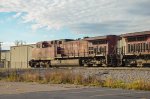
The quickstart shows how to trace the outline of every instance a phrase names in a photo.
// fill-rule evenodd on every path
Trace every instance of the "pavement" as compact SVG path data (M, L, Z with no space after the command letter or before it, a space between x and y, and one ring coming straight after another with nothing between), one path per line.
M75 89L65 90L51 91L35 92L24 93L16 94L2 94L0 95L0 99L150 99L150 91L142 91L128 90L118 89L102 88L84 88L80 89Z

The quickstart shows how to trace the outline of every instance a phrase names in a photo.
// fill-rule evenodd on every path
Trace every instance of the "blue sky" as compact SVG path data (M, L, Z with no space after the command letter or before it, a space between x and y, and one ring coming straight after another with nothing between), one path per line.
M14 45L14 40L22 40L28 43L34 43L40 41L59 39L72 38L72 39L81 38L85 36L98 36L112 34L117 34L117 35L130 32L145 31L150 30L150 0L123 0L125 1L119 0L0 0L0 41L3 42L3 49L8 49L10 45Z
M32 22L27 23L23 23L21 18L17 17L13 17L16 15L16 12L0 12L0 32L1 36L0 37L0 41L3 42L3 49L9 49L10 44L11 45L13 46L15 44L13 44L16 40L20 40L24 41L29 44L35 43L40 41L44 41L60 39L70 38L71 39L81 38L88 35L89 36L94 36L90 34L85 34L73 33L69 28L65 27L62 28L58 30L56 29L50 29L50 30L43 27L36 30L34 30L31 28Z
M0 39L4 42L10 41L21 40L28 42L35 42L43 40L51 40L56 39L73 38L82 37L85 35L83 34L78 34L72 33L69 29L65 27L58 30L54 29L49 30L43 27L44 28L40 28L36 30L32 30L31 25L33 24L29 22L30 23L24 23L23 24L22 19L21 19L18 17L16 18L13 16L17 14L14 12L1 12L0 15L0 21L1 19L0 27L0 31L2 34L2 36L0 36Z

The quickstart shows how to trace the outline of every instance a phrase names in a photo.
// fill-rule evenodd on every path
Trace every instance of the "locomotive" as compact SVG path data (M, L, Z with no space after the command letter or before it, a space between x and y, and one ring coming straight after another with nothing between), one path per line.
M122 55L123 59L124 65L129 66L141 66L139 67L146 66L150 66L150 31L143 31L145 32L130 33L121 35L122 39L120 42L120 44L123 44L123 46L120 46L122 49L121 48L122 52L120 55Z
M36 43L36 48L33 48L32 53L32 60L29 61L29 65L32 67L56 67L77 66L126 66L149 66L150 64L150 31L143 31L145 32L128 33L120 35L111 35L92 37L86 37L82 39L72 40L74 39L65 39L48 41L44 41Z

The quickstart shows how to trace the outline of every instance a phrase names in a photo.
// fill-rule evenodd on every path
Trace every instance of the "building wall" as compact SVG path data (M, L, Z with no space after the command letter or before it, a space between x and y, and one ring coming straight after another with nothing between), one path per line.
M2 63L3 66L1 67L6 68L10 67L10 51L5 51L1 53L1 57Z
M23 45L21 46L12 46L11 49L10 53L11 55L11 60L10 58L11 62L11 68L30 68L29 64L27 63L30 61L32 57L32 49L36 46L34 45Z

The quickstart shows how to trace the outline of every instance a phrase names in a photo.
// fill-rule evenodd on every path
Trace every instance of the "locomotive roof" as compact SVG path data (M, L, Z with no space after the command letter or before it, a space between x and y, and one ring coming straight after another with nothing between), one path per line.
M74 39L59 39L61 40L57 40L60 41L74 41Z
M36 42L39 43L45 42L58 41L66 41L64 42L71 41L75 41L72 39L59 39L61 40L57 40L45 41Z
M140 32L128 33L120 35L123 37L134 36L146 35L150 35L150 31L142 31L144 32Z
M106 36L98 36L94 37L84 38L84 40L94 40L101 39L105 39L109 36L117 36L115 35L108 35Z

